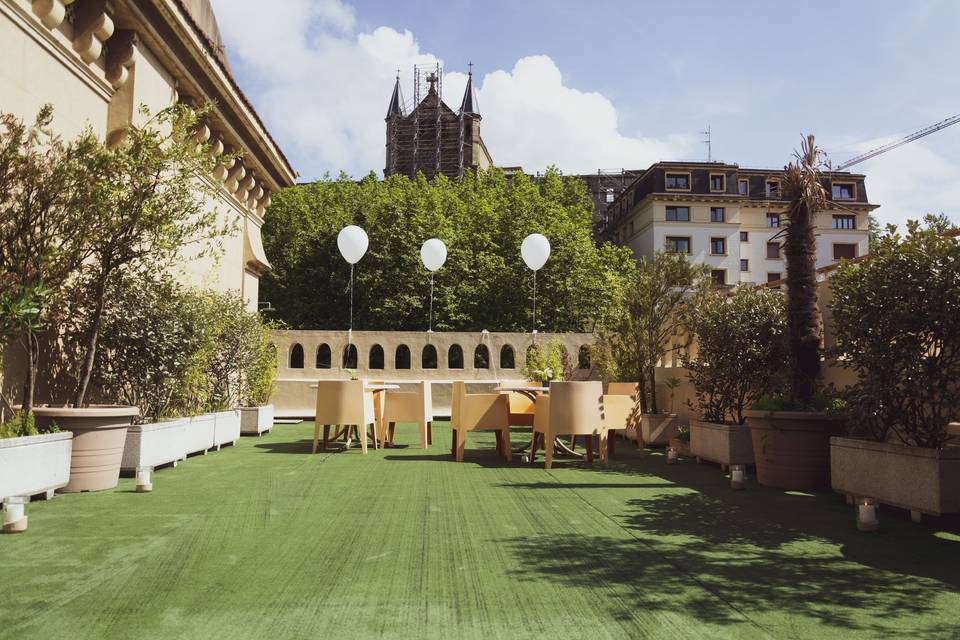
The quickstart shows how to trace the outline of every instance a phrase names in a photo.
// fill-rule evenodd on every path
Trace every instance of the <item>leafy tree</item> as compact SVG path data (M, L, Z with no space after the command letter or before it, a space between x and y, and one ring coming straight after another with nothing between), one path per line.
M448 260L436 275L434 303L435 328L441 330L531 330L531 273L520 259L519 244L528 233L539 232L549 237L553 255L537 276L538 329L556 331L589 330L607 312L633 262L629 249L606 244L597 248L591 234L592 205L583 181L563 177L553 169L537 181L525 175L506 176L501 170L492 169L467 176L463 181L394 175L379 181L373 174L357 183L345 175L281 191L274 199L264 227L264 242L274 268L262 281L261 296L276 308L276 317L296 328L347 328L349 268L337 252L336 237L343 225L358 224L370 235L370 248L355 270L354 327L365 329L421 330L427 328L429 275L420 262L419 249L424 240L437 236L448 246Z
M787 353L785 305L783 296L777 292L740 285L731 296L722 291L708 295L690 315L688 329L697 343L696 357L682 362L695 388L701 415L709 422L744 424L743 411L765 394L774 391L780 380Z
M921 221L924 227L936 233L942 234L957 230L958 228L946 214L942 212L938 214L926 213Z
M685 324L685 317L694 309L710 287L709 266L691 264L683 254L657 251L652 259L641 259L620 300L623 305L618 313L611 314L599 328L597 349L607 376L639 381L641 410L658 413L655 374L657 364L667 353L675 348L673 341Z
M20 335L27 357L27 367L21 401L24 420L31 415L40 349L38 334L47 324L50 300L57 296L63 286L92 254L91 232L99 217L98 201L102 194L96 176L103 170L101 144L91 130L87 129L71 142L66 142L50 131L53 109L47 105L42 108L31 126L8 114L0 114L0 274L0 294L2 321L5 336Z
M883 442L891 432L909 446L941 447L947 439L945 428L949 422L960 419L960 243L954 238L944 237L936 224L924 228L913 220L907 224L907 236L901 236L891 224L869 260L842 263L830 281L833 298L831 304L837 343L835 351L839 364L856 372L858 382L844 392L848 405L848 419L855 433L868 434Z
M820 373L821 339L822 324L817 295L815 222L816 214L826 207L826 193L821 181L822 170L825 165L825 156L815 143L814 136L810 135L802 142L801 151L795 153L795 161L784 168L783 195L788 201L786 235L784 245L787 270L787 310L789 345L789 364L791 400L804 408L812 405Z
M146 268L165 269L186 245L204 243L216 249L214 241L229 228L218 227L216 211L205 207L205 198L216 196L219 186L203 178L213 170L213 161L206 143L197 144L190 134L210 108L195 109L179 103L157 113L141 125L128 127L122 141L112 149L100 148L102 159L96 163L102 169L96 177L98 182L97 223L91 232L92 258L84 264L82 278L87 282L92 308L84 333L82 354L73 401L74 406L83 406L93 373L104 311L114 293L109 286L114 275L124 270ZM144 107L142 115L150 116Z

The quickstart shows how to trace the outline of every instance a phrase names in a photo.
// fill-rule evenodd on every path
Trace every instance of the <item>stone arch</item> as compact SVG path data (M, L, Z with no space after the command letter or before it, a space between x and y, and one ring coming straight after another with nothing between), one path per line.
M428 344L423 347L421 355L421 369L434 369L438 368L438 355L436 347L432 344Z
M385 356L383 347L379 344L374 344L371 348L369 353L368 368L372 370L381 370L385 368Z
M342 368L347 369L357 369L359 364L358 351L356 346L352 343L345 346L342 358Z
M315 360L315 367L318 369L330 369L332 360L331 347L326 343L322 343L317 348Z
M514 348L509 344L504 344L500 350L499 365L500 369L515 369L516 367Z
M464 360L462 347L457 344L452 344L448 350L448 369L464 369Z
M405 344L401 344L396 348L395 355L395 369L411 369L411 355L409 347Z
M474 355L474 369L490 369L490 357L489 350L485 344L480 344L475 348Z
M294 369L304 369L304 350L301 344L295 343L291 348L289 356L289 368Z

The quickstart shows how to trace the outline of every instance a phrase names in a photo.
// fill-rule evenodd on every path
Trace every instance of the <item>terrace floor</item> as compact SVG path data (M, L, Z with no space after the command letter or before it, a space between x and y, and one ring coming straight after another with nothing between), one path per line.
M312 424L278 425L273 433L154 474L154 493L134 494L132 479L123 479L115 492L63 496L29 505L30 529L26 534L0 537L0 638L483 638L872 638L895 634L913 638L960 638L960 539L954 526L915 525L901 515L882 512L880 534L856 532L853 510L838 495L781 492L751 485L747 491L733 492L718 467L686 461L668 467L659 452L641 458L621 441L618 458L609 468L563 459L549 472L542 465L504 464L494 455L492 436L471 435L465 464L449 461L449 430L438 424L430 451L413 446L379 451L308 454ZM399 426L398 443L414 444L414 428Z

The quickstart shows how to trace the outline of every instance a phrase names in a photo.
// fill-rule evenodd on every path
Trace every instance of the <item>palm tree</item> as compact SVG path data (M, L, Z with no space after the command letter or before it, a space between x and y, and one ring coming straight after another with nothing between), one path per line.
M810 405L815 392L820 369L821 318L817 297L815 222L816 214L825 208L827 196L821 181L822 169L825 165L825 155L815 144L813 135L808 135L802 143L800 152L795 152L795 160L785 168L782 194L789 202L784 247L787 263L787 307L790 354L790 378L792 400L806 406Z

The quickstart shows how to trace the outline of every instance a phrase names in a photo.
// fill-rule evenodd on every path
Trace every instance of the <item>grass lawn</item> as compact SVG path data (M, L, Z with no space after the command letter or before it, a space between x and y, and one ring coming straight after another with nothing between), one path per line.
M494 455L492 435L471 435L465 464L449 460L449 429L437 424L432 448L419 450L412 426L397 428L404 448L309 454L312 424L278 425L273 433L154 474L154 493L134 494L132 478L111 492L61 496L28 506L29 532L0 538L0 638L481 638L874 638L893 635L912 638L960 638L960 539L955 528L911 524L907 518L882 511L880 534L861 534L855 529L853 509L835 494L788 493L749 485L748 491L732 492L718 467L686 460L669 467L659 452L641 458L621 441L618 458L607 469L566 458L546 472L541 464L503 463Z

